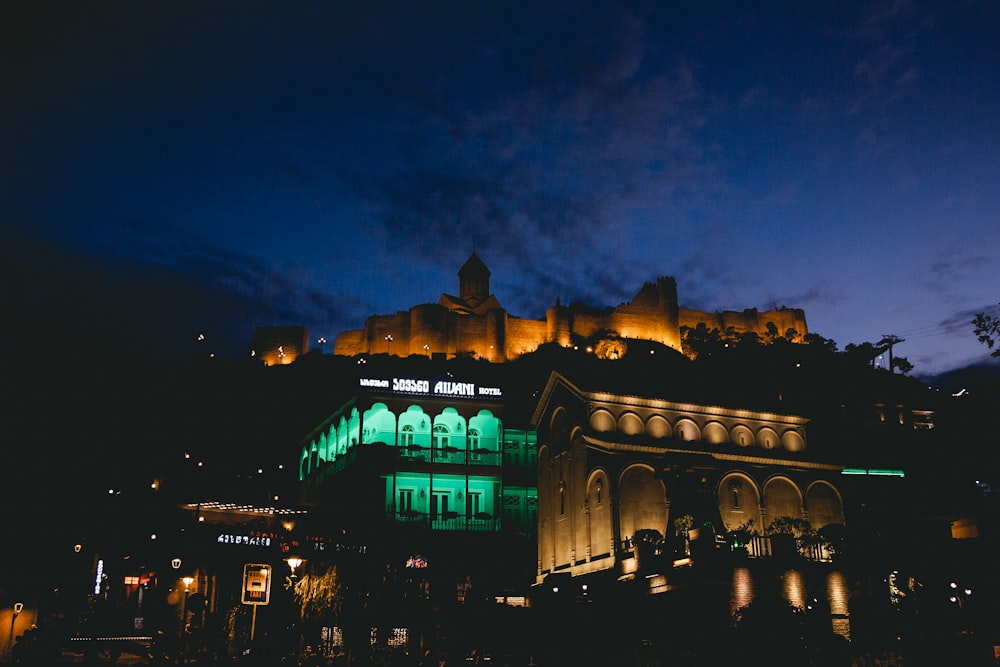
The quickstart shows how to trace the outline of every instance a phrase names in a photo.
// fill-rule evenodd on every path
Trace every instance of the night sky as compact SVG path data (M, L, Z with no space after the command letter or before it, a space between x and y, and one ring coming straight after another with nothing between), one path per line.
M393 313L458 290L457 270L474 249L492 271L492 292L515 316L540 319L557 298L602 307L619 305L660 275L675 276L681 305L706 311L803 307L811 331L844 345L895 335L907 340L894 350L925 376L985 360L989 352L971 332L974 313L994 310L1000 299L1000 8L997 2L434 2L93 2L21 3L1 11L0 216L5 307L68 351L106 340L109 348L170 355L206 352L239 356L258 325L307 325L313 341L362 326L367 315Z

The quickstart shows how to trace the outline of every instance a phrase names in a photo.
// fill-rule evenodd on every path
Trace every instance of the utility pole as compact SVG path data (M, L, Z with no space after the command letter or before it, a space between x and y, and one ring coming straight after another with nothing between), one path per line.
M888 350L889 358L889 369L892 374L894 372L892 352L893 350L893 345L905 342L905 340L897 336L889 334L884 334L882 339L878 344L879 347Z

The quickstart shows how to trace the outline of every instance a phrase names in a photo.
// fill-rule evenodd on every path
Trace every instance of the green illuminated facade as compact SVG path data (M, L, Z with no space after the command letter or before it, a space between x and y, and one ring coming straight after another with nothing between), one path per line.
M397 524L417 524L439 532L499 532L503 530L534 534L537 519L536 442L535 431L503 428L501 389L445 379L393 378L359 378L359 393L314 429L303 441L299 457L299 477L307 496L322 496L324 488L352 486L362 483L369 485L365 493L355 496L372 503L377 495L385 518Z

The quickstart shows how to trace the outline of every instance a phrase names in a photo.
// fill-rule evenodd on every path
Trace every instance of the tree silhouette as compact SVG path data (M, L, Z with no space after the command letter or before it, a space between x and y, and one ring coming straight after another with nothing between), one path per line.
M994 349L997 339L1000 338L1000 317L993 315L987 315L984 311L976 314L973 322L974 328L974 332L977 336L978 340L992 350L991 356L996 357L1000 357L1000 348Z

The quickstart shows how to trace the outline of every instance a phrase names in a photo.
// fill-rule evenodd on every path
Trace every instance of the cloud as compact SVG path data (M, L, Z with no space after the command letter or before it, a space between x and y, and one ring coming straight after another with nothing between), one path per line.
M571 79L572 85L552 86L535 82L483 102L454 98L445 113L435 106L393 127L396 142L409 147L413 163L382 176L353 173L352 189L364 196L375 221L407 256L449 267L463 260L473 244L494 270L507 266L521 275L526 265L539 294L557 292L565 299L582 296L574 285L586 285L587 300L621 302L663 269L651 264L622 263L621 257L635 256L636 239L647 246L665 247L664 264L669 264L672 241L687 230L686 208L703 205L724 186L697 136L705 124L705 99L697 81L695 65L683 59L665 63L652 58L642 21L626 14L608 31L617 37L611 51L589 54L596 62ZM532 295L516 294L507 306L534 310L543 305ZM659 221L637 231L636 217Z
M38 333L44 340L63 339L67 349L79 345L87 354L140 353L173 358L196 352L197 334L205 334L212 352L231 357L241 356L256 326L276 324L304 324L327 331L341 331L371 309L350 296L331 296L309 287L310 282L296 275L295 267L272 267L249 257L215 247L193 245L178 253L170 236L135 221L121 225L122 235L131 234L128 255L106 249L71 247L12 227L3 231L18 252L4 252L8 276L15 289L11 291L7 310L46 330Z
M898 0L890 3L870 3L860 18L860 22L850 36L860 48L852 71L859 91L847 110L852 114L874 111L880 114L889 106L914 91L920 82L921 74L919 55L923 33L934 28L935 22L932 12L907 0ZM864 136L869 140L876 131L868 127Z

